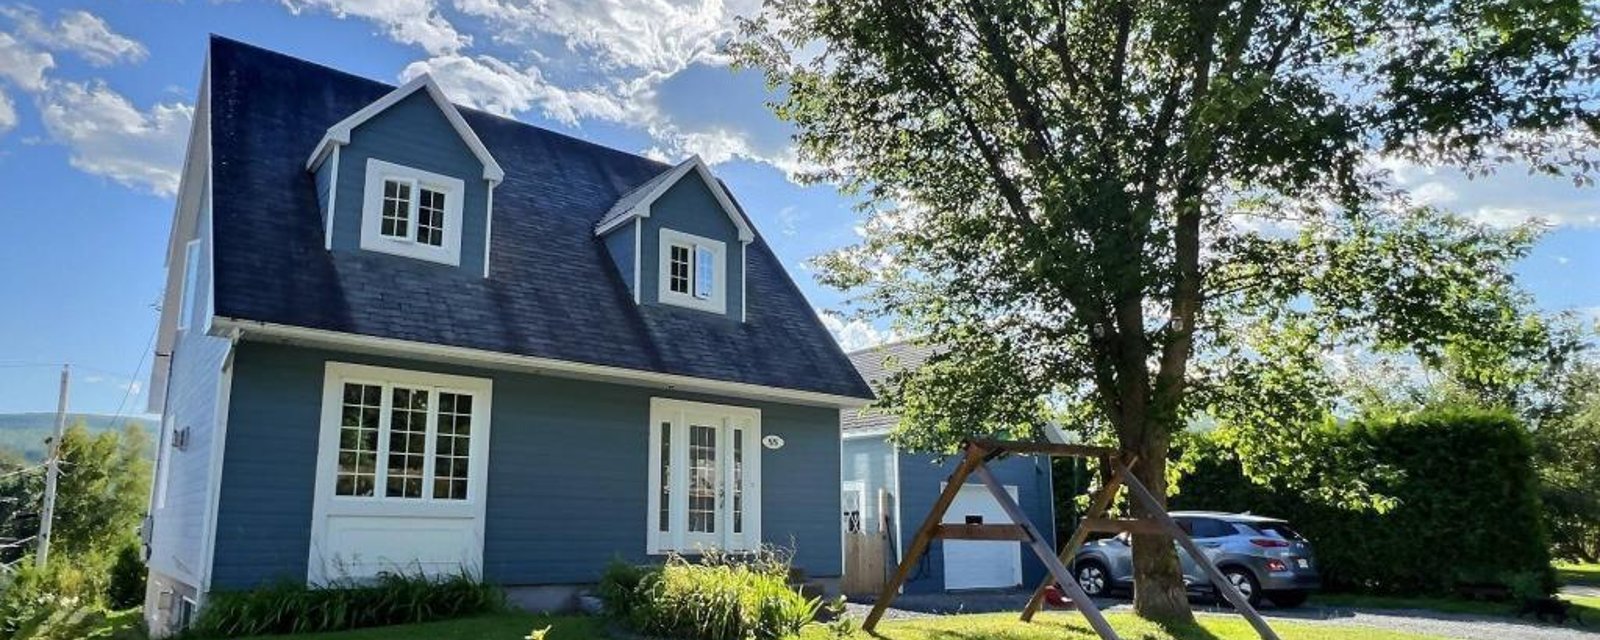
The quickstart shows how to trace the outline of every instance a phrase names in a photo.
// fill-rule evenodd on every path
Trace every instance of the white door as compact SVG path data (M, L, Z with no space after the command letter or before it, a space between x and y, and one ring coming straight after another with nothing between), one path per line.
M944 540L943 545L945 588L949 590L1015 587L1021 585L1021 543L1013 541L984 541ZM962 487L944 517L944 524L1014 524L984 485L969 484ZM1014 501L1017 497L1017 488L1007 484L1006 489Z

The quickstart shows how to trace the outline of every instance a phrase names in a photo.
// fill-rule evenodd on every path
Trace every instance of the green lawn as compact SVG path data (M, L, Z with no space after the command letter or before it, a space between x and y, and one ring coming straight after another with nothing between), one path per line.
M1600 587L1600 564L1580 564L1558 563L1556 567L1559 580L1563 585L1579 585Z
M530 614L499 614L455 621L372 629L350 632L273 637L285 640L521 640L534 628L552 627L545 640L585 640L606 638L603 620L576 616L537 616ZM1041 615L1032 625L1019 622L1014 614L963 615L883 623L878 630L880 640L1093 640L1097 638L1079 615L1052 612ZM1203 616L1198 626L1164 628L1123 613L1108 616L1121 635L1128 640L1253 640L1257 637L1245 621L1231 616ZM1432 637L1373 629L1274 621L1272 625L1285 640L1438 640ZM829 630L821 625L809 627L799 640L833 640ZM868 634L857 632L850 640L873 640Z

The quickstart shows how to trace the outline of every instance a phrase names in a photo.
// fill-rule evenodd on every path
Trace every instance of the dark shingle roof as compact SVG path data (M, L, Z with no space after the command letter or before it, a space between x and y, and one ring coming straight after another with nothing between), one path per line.
M329 126L389 92L395 87L215 36L210 55L215 291L218 316L862 398L872 395L761 237L751 243L747 271L748 318L743 324L692 310L635 303L592 230L619 197L671 168L665 164L464 107L461 113L507 173L495 192L490 278L435 264L367 251L325 251L313 177L303 163Z
M899 371L920 366L935 351L932 347L907 341L900 341L859 350L847 354L850 360L862 377L875 388L886 381L888 377ZM841 410L841 428L844 433L873 433L887 431L894 427L899 417L882 409L864 408Z

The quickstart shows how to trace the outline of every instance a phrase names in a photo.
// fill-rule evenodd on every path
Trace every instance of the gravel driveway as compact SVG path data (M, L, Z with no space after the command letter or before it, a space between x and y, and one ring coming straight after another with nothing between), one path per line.
M1369 627L1467 640L1597 640L1600 626L1584 628L1555 626L1498 617L1416 610L1353 609L1309 605L1294 609L1261 608L1262 613L1270 619L1282 619L1329 625ZM1023 592L978 592L958 594L906 594L896 598L891 609L886 612L885 619L904 619L945 614L1019 611L1026 603L1029 594ZM1195 610L1202 615L1236 615L1230 611L1204 602L1194 602ZM1125 599L1096 600L1103 610L1126 611L1132 608ZM872 598L850 602L848 612L862 618L870 611ZM1600 625L1600 621L1585 621L1591 625Z

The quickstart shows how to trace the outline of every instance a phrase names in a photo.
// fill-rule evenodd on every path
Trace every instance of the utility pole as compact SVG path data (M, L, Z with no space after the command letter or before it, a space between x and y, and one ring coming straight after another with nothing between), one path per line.
M46 486L38 536L36 563L39 568L44 568L48 561L53 515L55 504L60 466L61 443L64 437L68 399L69 379L69 365L63 365L61 373L57 412L54 435L50 443L50 451L47 462Z

